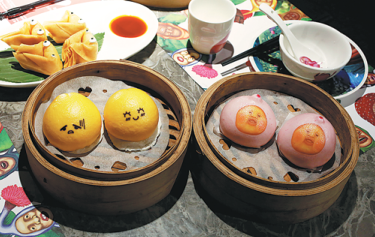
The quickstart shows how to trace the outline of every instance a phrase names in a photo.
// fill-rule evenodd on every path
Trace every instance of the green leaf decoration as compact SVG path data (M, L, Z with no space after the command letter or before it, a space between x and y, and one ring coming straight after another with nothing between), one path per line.
M43 80L49 76L28 70L23 69L13 55L14 50L10 48L6 49L7 50L0 51L0 80L15 83L23 83L34 82ZM105 33L98 33L94 35L98 43L98 51L100 51L102 45L104 40ZM57 44L51 39L49 39L56 49L61 59L61 55L62 49L63 44Z

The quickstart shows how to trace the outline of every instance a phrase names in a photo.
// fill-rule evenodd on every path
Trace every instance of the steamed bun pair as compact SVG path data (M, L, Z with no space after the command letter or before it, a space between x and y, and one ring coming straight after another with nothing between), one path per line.
M100 143L105 127L109 138L115 148L129 152L149 150L156 142L161 132L161 125L159 111L157 105L149 94L142 90L137 88L128 88L119 90L111 95L106 102L103 113L104 123L104 127L102 124L102 118L99 110L95 103L83 95L76 92L64 93L57 96L48 106L43 116L43 123L42 127L44 135L50 144L62 151L71 153L80 154L88 152L94 149Z
M63 65L55 47L51 43L47 41L46 31L48 30L50 37L57 43L64 43L62 51L62 57L65 68L76 64L88 61L92 61L96 59L98 50L98 44L93 34L86 30L86 24L78 16L71 12L66 11L64 15L60 21L51 21L45 22L44 26L33 20L24 23L23 27L18 31L9 33L0 37L0 39L6 43L16 51L14 55L22 67L26 69L42 73L46 75L50 75L62 69Z
M295 165L303 168L312 169L322 166L329 161L335 152L336 142L336 136L334 128L328 120L319 114L311 113L304 113L291 118L282 125L277 136L277 143L280 155L288 160ZM266 145L274 137L276 130L276 121L274 113L270 106L262 99L260 95L256 94L251 96L240 96L229 101L224 107L220 116L220 130L222 134L230 140L238 144L246 147L259 148Z

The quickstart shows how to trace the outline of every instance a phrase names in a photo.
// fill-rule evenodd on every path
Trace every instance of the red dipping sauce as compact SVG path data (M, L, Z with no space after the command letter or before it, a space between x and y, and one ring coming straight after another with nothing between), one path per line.
M131 38L135 38L143 35L147 30L147 25L141 18L134 16L124 15L114 18L110 23L110 28L113 33L121 37Z

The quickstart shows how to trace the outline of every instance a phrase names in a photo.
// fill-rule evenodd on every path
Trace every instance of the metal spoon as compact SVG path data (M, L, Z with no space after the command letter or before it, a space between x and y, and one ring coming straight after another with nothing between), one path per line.
M272 20L277 24L282 31L283 34L289 42L294 58L303 63L303 59L307 57L308 58L312 61L320 62L321 64L322 60L322 57L313 50L300 42L290 30L283 20L280 17L270 6L264 3L259 6L260 10L264 13Z

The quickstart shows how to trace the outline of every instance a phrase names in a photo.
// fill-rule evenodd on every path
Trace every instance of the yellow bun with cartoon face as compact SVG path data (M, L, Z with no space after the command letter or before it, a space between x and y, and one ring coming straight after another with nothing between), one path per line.
M101 137L102 131L102 121L100 113L95 104L88 98L78 93L65 93L56 97L50 104L45 112L43 119L43 133L51 144L57 148L64 151L75 151L89 147L97 144Z
M144 140L150 137L156 131L159 120L159 114L157 106L151 97L145 91L135 88L131 88L127 89L123 89L116 92L108 99L104 109L104 123L108 133L118 139L135 142Z

